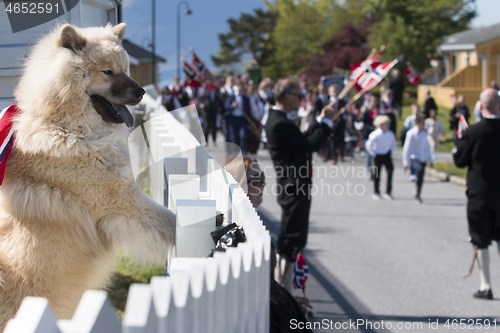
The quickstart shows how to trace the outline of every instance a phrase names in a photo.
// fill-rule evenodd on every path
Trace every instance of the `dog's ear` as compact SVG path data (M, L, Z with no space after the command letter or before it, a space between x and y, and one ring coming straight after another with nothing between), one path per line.
M76 53L76 51L81 50L86 44L86 40L84 36L79 35L75 29L69 24L65 24L60 31L59 38L60 46L71 50Z
M118 37L120 41L123 39L125 33L126 25L125 23L120 23L112 28L113 33Z

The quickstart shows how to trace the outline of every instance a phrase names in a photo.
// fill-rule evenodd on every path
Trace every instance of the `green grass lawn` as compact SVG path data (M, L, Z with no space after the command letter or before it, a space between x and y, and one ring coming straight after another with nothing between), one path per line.
M445 135L441 139L441 144L437 148L437 152L444 152L451 153L451 151L454 147L454 143L452 130L449 129L449 114L450 110L442 107L438 107L438 118L442 123L445 131ZM402 146L399 137L399 133L403 127L404 121L411 113L411 108L408 102L406 100L402 109L402 116L397 122L397 133L395 133L397 137L399 146ZM471 124L475 123L473 117L469 117ZM423 110L423 106L421 104L421 110Z
M463 178L465 179L466 177L468 168L457 168L453 163L449 163L439 162L434 164L434 169L439 170L437 171L443 172L449 175L452 175Z
M451 153L451 152L454 147L454 143L452 130L449 129L449 114L450 110L442 107L438 107L438 118L442 123L445 131L445 135L442 138L441 144L437 148L437 152ZM454 175L459 177L466 178L467 168L458 168L452 163L448 163L441 162L433 164L436 170L444 172L450 175ZM402 117L397 122L397 131L399 132L403 127L404 121L411 113L411 109L410 104L415 100L409 101L405 100L405 105L402 109ZM397 137L399 146L402 146L399 137L399 133L395 133ZM473 117L470 117L471 122L474 123ZM423 110L423 106L420 104L421 110Z

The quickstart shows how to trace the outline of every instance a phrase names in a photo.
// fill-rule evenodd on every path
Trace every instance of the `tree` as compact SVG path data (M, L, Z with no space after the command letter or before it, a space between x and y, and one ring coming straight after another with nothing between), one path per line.
M386 45L386 49L383 55L384 60L391 60L402 54L418 68L429 67L427 56L437 57L437 48L441 42L443 36L467 29L471 20L475 17L475 0L414 0L410 1L402 0L366 0L368 5L373 11L375 17L379 22L372 27L369 42L374 48L382 44Z
M311 54L308 58L301 59L297 67L305 67L304 73L306 76L308 85L317 85L321 76L333 74L335 69L350 70L350 66L362 61L367 57L370 51L370 47L368 43L369 29L372 23L372 20L366 20L362 26L357 26L353 24L346 25L332 38L326 41L320 45L322 53Z
M272 58L267 65L263 67L264 75L277 79L285 76L299 73L301 69L296 67L297 60L311 53L320 51L319 44L326 39L325 30L327 26L327 13L319 10L318 1L308 0L276 0L274 3L266 2L268 9L280 13L271 39L274 48Z
M269 46L271 34L274 30L278 14L276 11L269 10L255 9L253 15L249 14L243 13L238 20L231 18L227 21L230 28L230 32L226 34L219 34L220 48L212 58L212 60L216 66L221 67L225 65L231 65L240 62L242 58L245 54L250 54L259 67L265 65L273 49Z

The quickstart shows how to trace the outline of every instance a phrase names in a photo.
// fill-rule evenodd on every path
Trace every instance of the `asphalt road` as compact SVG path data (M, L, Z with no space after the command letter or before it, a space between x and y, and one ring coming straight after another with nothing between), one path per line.
M393 201L373 201L373 183L366 177L364 157L356 154L354 159L348 158L344 163L334 166L329 162L324 162L316 155L314 159L314 183L308 243L304 253L311 272L306 284L306 294L314 308L310 320L316 326L315 332L455 332L467 331L482 332L500 331L500 258L496 245L490 247L492 289L497 298L492 301L476 300L472 296L479 286L478 266L467 280L462 277L468 270L472 260L473 251L468 239L465 188L429 178L425 178L422 194L423 204L416 204L413 199L415 186L403 172L400 149L393 154L395 169L393 183ZM279 233L281 208L276 201L275 173L268 151L261 149L257 155L262 169L265 173L267 185L264 191L264 199L258 212L276 240ZM223 145L220 141L218 147L209 146L207 151L220 161L224 160ZM452 162L451 155L443 153L438 155L438 160ZM385 192L385 171L382 171L381 192ZM303 291L297 290L293 294L301 296Z
M500 327L500 259L496 245L490 247L492 290L498 297L492 301L476 300L471 297L479 285L477 265L471 277L465 279L461 276L467 271L472 259L472 247L469 243L465 210L465 188L427 178L424 183L422 197L424 202L421 206L413 201L414 185L403 172L400 150L394 154L395 170L393 184L394 201L372 200L373 183L364 176L364 159L358 155L342 164L334 166L315 157L314 178L317 194L313 195L308 243L304 255L310 267L311 275L307 282L307 294L314 308L311 320L317 323L315 332L453 332L471 330L478 332L494 331L494 319ZM281 209L273 192L274 172L268 152L262 149L257 156L267 178L264 202L260 208L260 214L274 235L279 234ZM385 189L385 170L381 184L382 194ZM489 329L478 326L486 324L492 322ZM461 329L459 325L461 318L463 324Z

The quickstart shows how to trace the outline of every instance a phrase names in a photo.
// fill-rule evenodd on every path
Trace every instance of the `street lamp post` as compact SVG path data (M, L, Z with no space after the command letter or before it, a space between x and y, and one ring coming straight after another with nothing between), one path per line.
M151 45L152 45L151 66L152 67L151 72L152 83L156 88L156 71L155 50L155 0L152 0L152 40Z
M193 12L190 9L189 3L186 1L180 1L177 6L177 75L180 79L180 56L181 58L180 51L181 48L180 43L180 21L181 15L180 10L183 3L186 7L186 9L185 14L189 15Z

